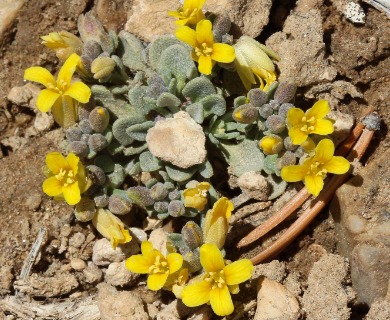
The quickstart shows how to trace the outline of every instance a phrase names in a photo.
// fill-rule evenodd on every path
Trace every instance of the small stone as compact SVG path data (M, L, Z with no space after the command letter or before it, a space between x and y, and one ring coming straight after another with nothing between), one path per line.
M66 224L62 227L61 228L61 232L60 230L61 236L65 237L67 237L71 234L72 228L69 226L71 225Z
M257 279L261 276L265 276L266 278L280 282L285 278L286 274L286 267L285 262L281 262L277 260L270 261L272 262L256 265L254 270L252 274L252 280Z
M20 11L24 4L24 0L18 0L14 1L2 1L1 5L0 14L0 38L1 42L3 40L3 36L7 29L9 29L12 25L14 21L17 17Z
M252 172L246 172L241 175L237 181L238 185L242 190L245 193L250 197L257 200L262 201L267 200L270 191L270 187L268 182L264 176L260 172L256 172L250 171Z
M154 230L150 233L149 240L152 244L154 248L158 250L165 256L168 254L166 244L167 244L168 234L164 229L161 228Z
M103 272L92 262L88 262L88 266L83 270L83 273L85 278L85 282L92 284L95 284L100 282L103 276Z
M40 112L41 113L37 113L34 122L34 128L38 131L40 132L47 131L53 127L54 123L54 119L52 115L48 113L44 113Z
M357 3L352 1L346 5L346 6L343 12L346 18L354 23L363 24L364 24L366 15L365 14L362 7Z
M318 261L314 263L308 277L308 287L303 296L302 300L303 306L307 313L307 318L315 320L328 319L332 319L349 320L351 315L351 311L349 306L351 301L355 298L354 292L347 289L347 285L350 281L349 276L349 268L348 264L343 257L332 254L324 254Z
M206 158L205 137L202 127L198 124L184 111L177 112L173 118L167 118L163 120L157 121L154 127L150 128L147 133L146 140L149 150L154 156L170 163L180 168L187 168L204 162Z
M149 316L145 311L143 302L139 295L134 292L124 291L118 291L113 287L107 284L103 283L97 286L99 291L98 296L98 305L100 313L101 320L126 320L130 319L135 320L149 320Z
M109 284L113 286L122 286L120 287L127 285L131 286L135 284L137 280L140 276L140 274L133 273L128 270L125 265L126 261L121 261L123 262L114 262L109 265L106 271L105 276L105 281Z
M84 260L83 260L79 258L73 258L70 260L70 264L73 269L77 271L81 271L82 270L87 266Z
M257 306L256 313L253 320L271 320L275 319L292 320L297 320L300 315L300 308L297 299L281 284L275 281L268 279L265 277L261 277L258 285Z
M129 229L132 236L140 243L143 243L141 242L146 241L148 236L146 232L142 229L134 227L130 227Z
M26 201L26 206L31 210L35 211L39 208L42 201L42 196L39 194L36 194L29 196Z
M341 142L347 138L349 136L353 126L354 126L354 117L351 115L347 114L337 111L331 111L327 114L327 118L334 120L334 131L330 136L336 146Z
M128 257L139 252L140 248L137 242L133 240L128 243L117 246L115 250L111 247L111 242L104 238L96 241L93 248L93 252L92 261L98 266L108 266L112 262L119 262L123 261Z
M72 236L69 240L69 245L70 245L76 248L80 248L83 244L85 240L85 235L83 233L79 232L78 232L73 235Z

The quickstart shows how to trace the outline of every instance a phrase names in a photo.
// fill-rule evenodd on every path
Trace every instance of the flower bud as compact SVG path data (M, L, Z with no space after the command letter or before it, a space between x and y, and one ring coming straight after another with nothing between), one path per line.
M95 165L90 165L87 167L89 174L89 176L95 186L96 185L101 186L105 184L106 180L106 176L103 170L99 167Z
M90 134L94 131L93 130L89 121L90 120L85 119L83 120L81 120L78 125L79 125L79 127L82 131L82 132L86 134Z
M204 243L213 243L220 249L222 248L225 242L228 230L229 225L229 221L231 214L234 209L233 203L225 197L221 197L216 203L215 201L213 208L209 210L206 215L204 224L203 229L203 235Z
M287 118L287 114L290 109L294 107L293 104L289 103L285 103L281 104L278 111L278 115L281 117L285 119Z
M152 198L157 201L165 199L168 194L168 190L166 188L163 183L158 182L150 188Z
M81 137L83 133L79 127L75 126L73 127L67 128L65 132L66 138L69 141L80 141Z
M108 208L113 214L120 215L124 215L130 212L132 208L132 203L120 197L115 195L110 195L109 200Z
M84 46L84 55L88 57L90 61L92 61L94 60L101 54L102 50L102 49L99 43L95 41L91 40L90 40L86 42Z
M204 208L206 205L208 201L207 196L207 192L210 188L210 184L207 182L203 182L199 183L195 181L192 186L190 181L188 188L183 191L184 203L185 207L195 208L196 209L200 211L204 210Z
M290 81L282 81L278 86L276 90L274 95L274 99L277 100L280 104L290 102L294 97L297 89L297 85L294 82Z
M85 142L81 141L73 141L69 144L68 148L69 153L73 153L77 155L78 157L83 158L87 156L89 152L89 148L87 144Z
M257 120L258 116L258 110L251 104L244 104L234 109L232 116L234 120L240 123L246 124L250 124Z
M99 57L92 61L91 67L91 71L93 74L93 78L98 80L108 78L116 67L116 64L114 60L109 57Z
M202 230L199 226L199 225L192 221L188 221L184 226L181 231L182 236L184 241L191 250L194 250L199 247L203 244L203 237Z
M292 141L290 137L288 135L284 140L284 148L289 151L293 151L297 149L298 147L298 145L296 145L292 144Z
M90 112L89 117L89 122L92 129L96 132L100 133L104 131L107 127L108 126L110 117L107 109L103 107L96 107Z
M98 195L94 197L95 206L99 208L103 208L107 206L109 202L109 197L105 194L101 194L103 195Z
M170 192L169 192L168 196L170 200L176 200L180 199L181 195L180 191L176 189L174 190Z
M283 146L283 139L276 135L268 135L266 136L265 136L260 140L259 145L260 149L267 155L271 155L279 153L282 150Z
M59 32L53 32L48 35L40 37L43 41L42 44L54 51L56 55L61 61L65 61L71 54L76 53L81 56L83 44L81 40L76 36L66 31L61 31Z
M168 212L168 202L166 201L159 201L154 203L154 209L157 213L161 213Z
M278 170L281 170L283 167L291 165L295 165L296 161L296 157L294 153L290 151L286 151L277 161L276 165L277 165Z
M194 273L202 269L202 264L201 266L200 259L199 250L195 250L194 252L188 252L182 255L185 262L187 262L189 268L189 272Z
M254 107L258 108L265 104L267 102L268 98L267 94L263 91L257 88L256 89L252 89L248 92L247 96L250 102Z
M154 204L154 201L148 188L140 186L135 186L137 187L131 187L127 189L128 196L132 201L138 205L145 207L150 206Z
M88 198L84 197L82 197L79 203L77 203L74 209L75 216L78 221L84 222L91 221L93 218L96 212L96 210L94 201Z
M90 150L97 152L101 151L102 150L108 146L108 142L106 138L101 134L100 133L96 133L91 135L90 136L88 142L88 143Z
M168 206L168 213L173 217L177 217L182 216L185 212L185 208L183 203L179 200L174 200L170 202Z
M275 133L281 133L285 128L286 126L285 121L286 120L281 117L277 115L272 115L268 117L265 123L270 132Z
M264 104L263 106L259 108L259 113L262 118L266 119L272 115L273 115L274 110L270 104Z
M100 234L110 240L112 247L116 250L117 245L129 242L133 239L132 238L128 230L124 230L124 223L117 217L108 210L103 209L99 208L96 213L92 220L94 225Z

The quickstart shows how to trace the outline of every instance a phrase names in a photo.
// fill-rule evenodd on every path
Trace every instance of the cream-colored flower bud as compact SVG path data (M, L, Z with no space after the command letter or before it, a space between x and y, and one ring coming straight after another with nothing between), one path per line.
M99 57L94 60L93 61L91 65L91 72L93 73L93 77L96 79L102 79L107 77L110 76L114 69L116 65L115 61L109 57Z
M221 197L214 205L213 208L208 211L206 215L204 224L203 229L203 233L204 243L211 243L216 245L220 249L222 248L225 242L228 230L229 225L229 221L231 214L234 209L233 203L225 197Z
M99 208L96 213L92 220L94 225L101 235L102 235L111 241L111 244L114 249L116 248L118 244L121 244L129 242L133 239L132 238L128 230L124 230L125 227L123 222L117 217L108 210Z
M83 43L78 37L73 34L66 31L62 31L58 32L53 32L48 34L50 35L42 36L41 39L43 40L42 44L56 52L56 56L62 61L65 61L72 53L76 53L80 56L82 53Z

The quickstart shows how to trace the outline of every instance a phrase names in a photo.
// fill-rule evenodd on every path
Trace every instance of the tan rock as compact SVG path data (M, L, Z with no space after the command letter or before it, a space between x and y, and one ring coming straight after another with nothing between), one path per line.
M72 258L70 262L71 267L75 270L77 271L81 271L82 270L87 266L85 262L85 261L81 260L83 259L78 258Z
M135 320L149 320L149 317L144 308L143 302L141 298L136 293L127 291L118 291L113 287L107 284L103 283L98 286L99 291L98 298L98 306L100 313L101 320L126 320L130 319Z
M105 276L105 281L111 285L116 286L133 285L135 282L140 276L140 274L136 274L131 272L127 269L125 265L125 261L121 261L123 262L114 262L109 265L106 271Z
M238 178L237 183L241 190L245 193L251 198L261 201L267 201L270 190L270 186L268 182L264 176L260 172L256 172L250 171L252 172L245 172Z
M287 290L282 284L264 277L261 277L259 282L257 300L257 309L253 320L274 320L278 319L283 320L295 320L299 318L300 312L299 303L292 293Z
M103 272L92 262L88 262L88 266L83 270L83 272L85 279L86 282L91 284L95 284L101 281L101 280L103 276Z
M188 168L195 165L203 163L206 159L205 138L202 127L198 124L184 111L180 111L174 115L174 117L158 121L155 126L148 130L146 140L149 150L154 156L159 158L181 168Z
M180 7L180 1L176 0L134 0L133 4L129 12L128 19L125 26L125 30L149 42L154 40L157 36L170 33L173 34L176 28L175 22L175 18L168 16L168 11L173 11ZM268 23L270 10L272 4L272 0L238 0L234 1L224 0L208 0L204 7L204 11L208 11L217 14L227 14L233 23L232 33L237 37L243 34L253 37L257 37Z
M167 238L168 234L164 229L160 228L157 229L152 231L150 235L148 240L152 243L153 247L158 250L165 256L168 254L166 245L167 243Z
M110 241L104 238L99 240L94 244L93 251L92 261L98 266L106 266L113 262L120 262L124 260L131 255L138 253L140 249L138 243L134 239L130 242L119 246L114 250L111 245Z
M0 3L0 42L3 38L4 34L10 27L16 18L17 18L18 14L24 3L24 1L22 0L2 0Z
M256 265L254 270L252 274L252 280L256 280L262 277L267 277L265 278L279 282L280 282L285 278L286 274L286 266L285 262L281 262L277 260L273 260L272 262L266 263Z

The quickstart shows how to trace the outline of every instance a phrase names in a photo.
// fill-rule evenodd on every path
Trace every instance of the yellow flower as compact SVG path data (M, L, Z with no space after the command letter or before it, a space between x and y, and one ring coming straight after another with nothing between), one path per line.
M204 244L200 249L200 260L205 272L202 276L200 281L187 285L182 292L182 300L185 305L191 307L195 307L210 302L212 308L215 313L220 316L225 316L231 314L234 308L230 293L237 294L239 290L238 284L250 279L252 272L254 268L252 262L248 259L244 259L236 261L226 266L221 253L215 244Z
M204 224L203 229L203 235L204 243L212 243L216 245L219 249L222 248L225 242L228 229L229 225L229 221L231 214L234 209L234 204L225 197L221 197L218 201L214 203L213 208L209 210L206 215Z
M270 57L278 61L279 57L276 53L271 50L250 37L246 36L241 36L240 38L234 46L236 54L235 64L236 70L247 91L250 90L253 84L256 84L256 76L260 83L260 90L266 91L269 87L276 79L275 67Z
M305 113L299 108L292 108L288 110L287 117L287 126L289 130L289 135L293 144L298 145L302 145L308 138L310 134L314 134L323 135L331 134L334 130L333 123L329 120L323 118L329 113L330 109L327 100L319 100L314 104L312 108L308 109Z
M181 299L181 293L189 279L189 271L187 268L183 268L168 276L168 278L164 286L164 288L165 288L173 292L176 297L177 298Z
M131 242L132 238L128 230L124 230L124 223L116 216L109 211L101 208L99 208L93 218L92 221L95 227L101 235L110 240L111 244L114 249L120 244Z
M147 282L147 285L150 290L159 290L164 286L168 279L169 275L173 274L181 268L183 263L183 258L181 254L175 253L171 253L164 257L159 250L153 248L152 244L148 241L143 241L141 245L141 250L142 254L134 255L126 260L126 266L131 272L145 274L149 274Z
M58 199L64 199L70 205L76 205L81 199L81 193L85 192L90 187L90 181L87 176L85 169L79 158L75 154L71 153L65 158L60 152L53 152L46 155L46 167L43 168L48 177L44 182L42 187L44 192L49 196L55 197Z
M168 11L168 15L180 19L175 22L179 26L191 25L195 25L205 17L202 11L202 8L206 0L185 0L183 6L176 11Z
M196 26L196 31L186 26L177 27L176 34L177 38L193 47L192 58L198 62L198 69L200 73L207 75L211 74L212 69L216 62L231 63L235 58L235 52L233 47L227 44L219 43L214 43L214 39L212 31L212 23L208 20L201 20Z
M260 147L266 155L271 155L276 154L280 152L283 146L283 141L279 136L275 135L264 136L259 142Z
M340 174L344 174L349 170L350 164L346 159L340 156L333 156L335 148L333 142L329 139L324 139L320 141L315 149L315 155L307 159L306 159L302 165L294 165L283 167L281 171L281 175L282 179L288 182L292 182L303 181L309 193L317 196L323 188L324 182L322 181L326 178L327 173Z
M207 197L207 192L210 188L210 184L207 182L202 182L197 184L198 185L194 188L190 188L186 189L183 191L184 203L185 207L194 208L200 211L202 211L207 203L208 202Z
M55 80L52 74L47 69L40 67L31 67L25 70L24 79L40 83L47 88L43 89L38 96L36 103L38 109L43 112L48 112L51 108L55 121L61 126L68 127L74 124L77 120L77 113L78 105L77 101L81 103L88 103L91 93L90 88L85 84L79 81L71 83L72 77L80 61L80 57L77 54L73 53L65 62L58 74L57 80Z
M41 37L43 41L42 44L51 49L55 52L57 57L62 61L64 61L73 53L80 55L82 54L83 44L79 38L73 34L66 31L61 31L59 32L53 32Z

